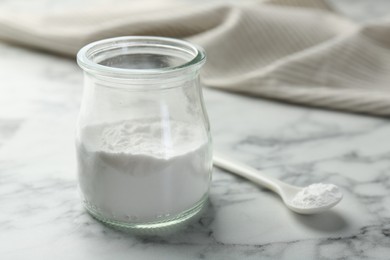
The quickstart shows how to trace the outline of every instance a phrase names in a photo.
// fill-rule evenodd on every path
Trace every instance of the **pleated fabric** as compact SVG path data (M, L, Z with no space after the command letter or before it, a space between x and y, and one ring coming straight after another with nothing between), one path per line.
M105 38L128 35L150 35L183 38L204 46L209 60L201 73L206 86L261 97L305 105L384 116L390 116L390 20L384 19L375 23L360 25L334 12L328 4L322 0L272 0L260 2L245 2L240 4L206 3L196 4L192 1L167 1L143 0L136 4L134 0L126 4L89 7L73 9L51 13L30 14L26 12L11 13L0 10L0 39L7 41L64 55L74 56L81 47L90 42Z

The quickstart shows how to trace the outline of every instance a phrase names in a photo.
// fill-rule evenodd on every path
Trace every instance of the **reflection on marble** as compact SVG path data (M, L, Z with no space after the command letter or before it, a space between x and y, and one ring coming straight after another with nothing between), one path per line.
M82 91L82 75L74 61L0 44L0 52L5 54L0 61L1 80L0 141L0 253L1 259L110 259L152 259L282 259L331 259L347 257L352 259L369 258L386 259L390 254L390 146L386 141L390 135L390 122L386 119L305 108L206 89L205 96L213 131L213 135L216 148L273 176L295 185L305 185L315 182L330 182L339 185L345 194L343 201L330 212L314 216L303 216L292 213L283 206L279 198L272 193L246 181L217 169L214 172L209 207L200 219L179 233L165 237L135 237L112 230L95 221L82 209L77 190L73 141L73 131Z

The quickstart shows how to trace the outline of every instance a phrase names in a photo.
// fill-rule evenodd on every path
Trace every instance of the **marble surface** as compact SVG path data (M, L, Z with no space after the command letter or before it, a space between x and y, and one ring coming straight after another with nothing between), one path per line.
M202 218L177 234L166 237L137 237L111 230L91 218L83 209L78 195L74 143L74 129L82 92L82 73L73 60L53 56L0 43L0 255L0 259L226 259L389 259L390 252L390 121L386 119L301 107L205 89L204 93L212 127L215 148L289 183L302 186L315 182L331 182L340 186L344 194L344 200L330 212L313 216L301 216L288 211L276 195L249 182L218 169L214 169L209 205Z

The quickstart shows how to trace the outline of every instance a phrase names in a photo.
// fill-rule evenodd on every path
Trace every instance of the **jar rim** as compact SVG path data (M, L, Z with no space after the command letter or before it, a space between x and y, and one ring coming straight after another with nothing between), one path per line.
M85 71L97 75L105 77L120 78L153 78L153 76L173 76L182 74L185 71L196 71L205 63L206 55L203 48L195 44L182 40L167 37L145 36L123 36L121 37L115 37L92 42L81 48L77 54L77 64ZM137 47L151 46L157 48L170 48L175 51L180 52L184 52L192 57L179 65L175 66L168 66L159 68L145 69L134 69L115 67L103 65L93 60L94 55L112 50L119 47L128 49Z

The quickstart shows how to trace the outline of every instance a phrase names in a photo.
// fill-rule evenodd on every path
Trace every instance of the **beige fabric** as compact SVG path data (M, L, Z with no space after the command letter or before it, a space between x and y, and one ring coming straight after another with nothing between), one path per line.
M145 1L131 1L124 5L102 6L80 10L69 10L50 14L32 15L21 13L0 12L0 39L50 51L66 55L75 55L79 48L91 41L109 37L128 35L155 35L184 38L202 45L208 54L208 61L203 71L203 79L207 86L300 104L387 116L390 115L390 21L360 26L332 12L330 7L321 0L271 0L266 3L236 4L196 4L186 1L173 2Z

